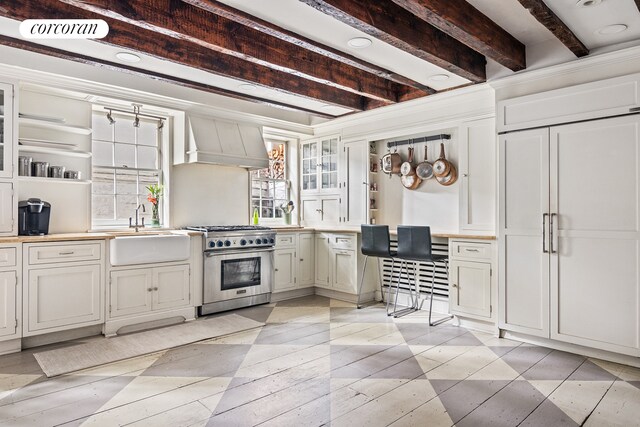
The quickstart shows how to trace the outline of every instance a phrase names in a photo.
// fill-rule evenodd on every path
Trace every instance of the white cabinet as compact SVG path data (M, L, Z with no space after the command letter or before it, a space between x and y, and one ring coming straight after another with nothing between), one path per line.
M300 146L300 164L301 224L306 225L334 225L342 222L341 208L342 202L342 185L340 181L341 174L340 170L342 145L338 136L331 136L302 142Z
M109 311L110 317L115 317L133 315L150 311L152 302L152 274L151 269L135 269L131 270L112 271L110 275L110 288Z
M315 238L315 285L322 287L330 287L331 280L330 259L330 248L329 241L330 237L324 233L318 233Z
M486 231L495 232L496 180L496 146L495 119L491 118L464 123L461 127L460 140L460 161L459 165L460 187L459 213L460 231Z
M366 141L344 143L342 164L346 165L344 181L345 185L344 197L345 201L342 211L342 222L351 225L359 225L367 223L367 212L369 200L368 189L370 179L367 167L369 163L368 144Z
M346 250L332 249L331 253L332 283L332 288L338 291L349 293L353 293L357 290L356 285L356 280L357 274L355 274L357 265L356 254L354 250Z
M639 232L640 210L638 195L640 188L640 116L628 116L508 134L501 138L501 235L503 242L501 257L501 326L505 329L537 335L575 344L636 356L640 355L640 285L638 278L640 273Z
M187 306L190 302L190 269L189 265L175 265L177 266L160 267L154 268L152 276L153 291L152 310L162 310L179 307Z
M2 341L21 337L21 319L22 315L21 298L21 273L19 269L21 264L21 244L2 244L0 247L0 341Z
M314 285L315 263L314 255L315 241L314 233L310 232L298 233L298 247L297 251L298 263L298 267L296 275L298 286L310 286Z
M9 182L0 182L0 234L9 234L14 232L14 217L17 213L17 206L14 210L14 198L13 183ZM13 233L17 235L17 232Z
M500 249L500 327L509 330L549 338L549 256L543 248L543 227L543 216L549 212L549 142L548 129L540 129L509 134L500 138L500 189L501 208Z
M23 335L28 336L98 324L104 322L104 241L82 242L81 246L97 246L95 257L81 257L77 260L67 259L79 244L75 242L63 243L29 243L23 245L23 299L25 320L23 324ZM46 259L37 259L33 254L48 254Z
M190 266L185 264L162 267L126 269L120 270L112 270L110 274L109 301L109 317L113 318L141 314L153 311L159 311L188 306L190 302Z
M307 141L301 143L301 171L300 175L301 179L301 193L334 192L338 192L338 162L340 139L338 136L327 136L329 137L320 138Z
M484 318L490 318L492 313L491 296L491 264L486 263L452 260L449 269L449 279L451 283L449 297L451 314L466 316L478 316Z
M451 313L457 316L485 321L494 321L493 306L496 295L495 283L493 279L493 265L495 261L495 243L473 240L450 239L449 244L449 300Z
M17 331L17 318L16 289L18 285L18 280L16 271L0 271L0 340L4 339L7 337L13 337Z
M313 232L304 232L300 233L278 233L276 240L276 245L274 253L274 287L273 292L289 291L308 287L314 285L314 236Z
M274 292L278 292L292 289L296 287L296 273L295 269L296 261L296 249L276 249L274 252Z
M14 85L6 83L0 83L0 178L11 179L14 175L14 129L15 125L14 98ZM4 208L5 205L0 205Z
M318 233L316 236L316 286L341 292L353 294L357 293L358 263L358 259L355 248L357 244L357 235L326 233Z
M102 306L101 287L103 271L99 263L89 265L59 266L29 269L25 275L26 283L26 311L28 315L27 330L24 335L31 335L38 333L50 332L102 323Z

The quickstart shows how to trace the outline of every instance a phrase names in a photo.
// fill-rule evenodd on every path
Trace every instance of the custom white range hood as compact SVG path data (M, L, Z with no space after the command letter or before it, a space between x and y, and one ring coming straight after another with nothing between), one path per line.
M175 159L175 163L201 163L234 166L250 169L259 169L268 167L269 160L262 133L261 126L233 122L193 115L189 115L186 120L186 128L187 132L184 156Z

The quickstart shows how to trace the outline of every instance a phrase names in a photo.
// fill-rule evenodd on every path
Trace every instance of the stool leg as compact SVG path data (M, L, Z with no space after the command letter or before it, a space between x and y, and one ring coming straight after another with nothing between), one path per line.
M366 271L366 267L368 259L368 255L365 255L365 257L364 264L360 281L358 289L357 300L357 310L361 308L360 300L361 302L361 293L364 279Z
M393 277L395 262L395 258L392 258L392 263L390 276L389 283L387 291L387 302L386 306L387 314L389 316L392 314L389 312L390 298L390 293L393 282Z
M414 281L416 296L415 300L414 307L416 311L419 310L420 289L419 287L418 276L418 268L419 264L418 262L414 262Z
M381 298L380 302L383 303L384 303L384 296L383 283L383 279L380 267L380 258L377 258L377 267L379 278L380 290L381 294Z
M397 311L397 297L399 292L400 276L398 280L398 285L395 299L393 315L394 315L394 319L416 311L415 306L415 302L413 292L411 289L411 281L408 270L408 261L400 261L404 262L405 268L407 274L407 278L409 283L409 290L411 298L411 305L408 307ZM401 274L402 272L402 264L401 266Z
M454 317L451 315L432 323L432 313L433 297L435 280L436 264L433 260L432 262L433 268L433 272L432 276L430 301L429 312L429 316L428 320L430 326L436 326L449 320ZM445 264L447 279L448 281L448 263L446 260L442 262L446 263Z

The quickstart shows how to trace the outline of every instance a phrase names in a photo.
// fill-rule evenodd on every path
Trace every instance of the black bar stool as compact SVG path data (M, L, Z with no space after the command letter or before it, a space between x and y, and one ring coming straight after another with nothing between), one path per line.
M430 293L429 318L429 325L434 326L449 320L454 316L449 316L434 322L431 321L432 315L433 297L435 281L436 262L444 262L448 279L448 255L436 255L432 253L432 246L431 235L429 226L398 226L397 230L398 240L398 248L397 255L399 259L414 261L431 263L433 266L433 270ZM416 301L414 308L418 310L419 290L417 276L417 265L414 269L414 281L417 294ZM407 269L407 277L409 276L408 267Z
M366 271L366 267L369 256L378 257L378 264L380 258L392 258L392 271L395 260L396 253L391 251L390 239L388 226L384 225L361 225L361 251L365 258L362 274L358 289L357 309L361 308L360 300L361 298L361 292ZM381 297L382 303L384 300L383 285L382 276L378 265L378 272L380 285Z

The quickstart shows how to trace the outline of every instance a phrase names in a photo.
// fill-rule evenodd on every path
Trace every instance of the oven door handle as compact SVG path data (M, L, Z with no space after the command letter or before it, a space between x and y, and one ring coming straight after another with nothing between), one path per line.
M267 252L272 252L276 249L272 248L265 248L263 249L248 249L233 251L205 251L204 253L206 257L211 257L217 255L228 255L243 254L247 254Z

